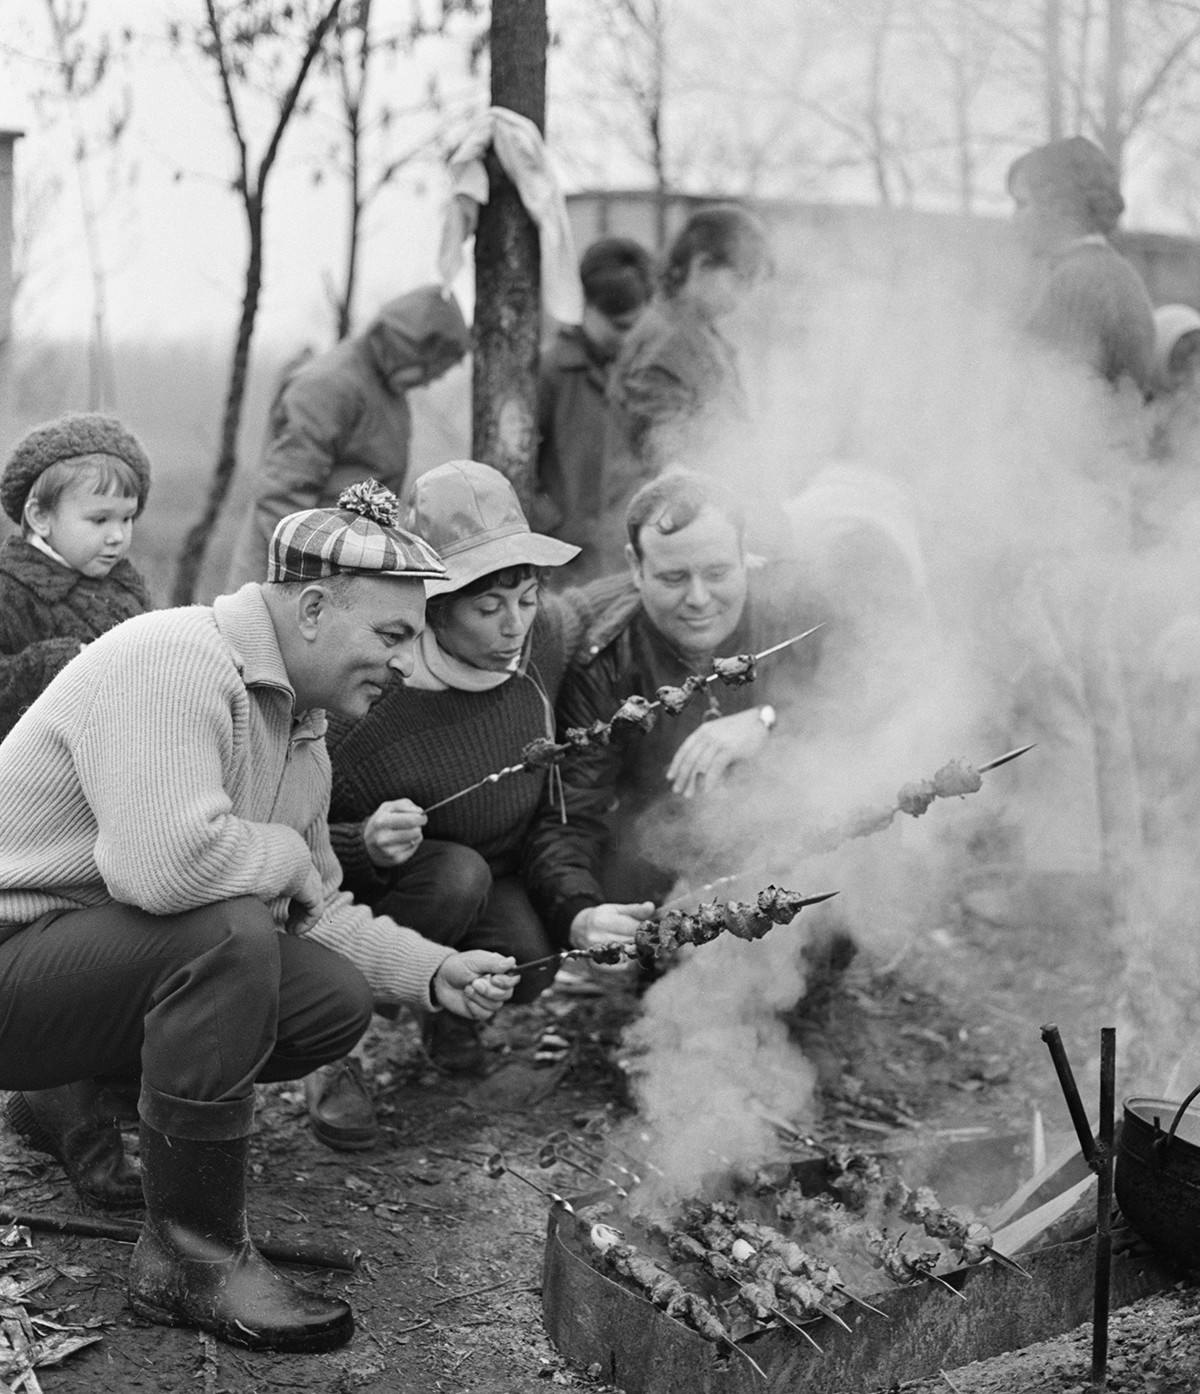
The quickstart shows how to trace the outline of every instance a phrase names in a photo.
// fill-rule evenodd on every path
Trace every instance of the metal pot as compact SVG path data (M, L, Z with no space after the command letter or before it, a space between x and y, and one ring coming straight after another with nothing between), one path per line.
M1120 1209L1141 1238L1188 1267L1200 1267L1200 1115L1185 1116L1190 1104L1200 1093L1200 1085L1181 1103L1152 1098L1131 1098L1126 1101L1118 1142L1115 1172L1115 1193Z

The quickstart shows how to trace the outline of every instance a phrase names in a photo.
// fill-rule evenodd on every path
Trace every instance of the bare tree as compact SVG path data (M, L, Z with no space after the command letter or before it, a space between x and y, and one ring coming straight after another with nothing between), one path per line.
M232 185L241 202L249 235L242 301L225 401L219 449L205 507L185 538L172 595L174 605L192 602L208 542L236 469L238 435L263 275L263 233L268 183L286 129L298 109L305 84L338 14L341 0L204 0L205 18L190 37L217 72L227 125L236 158ZM272 113L261 154L253 154L246 107L249 93L267 94ZM170 36L179 43L185 37L177 28Z
M116 40L108 33L90 34L86 0L44 0L56 57L57 87L71 128L71 156L79 197L84 246L88 264L92 300L88 345L89 382L88 405L93 410L115 406L115 386L108 332L107 279L100 226L102 199L94 187L93 166L97 158L116 151L132 114L129 86L122 86L112 107L98 114L97 99L105 100L119 54L128 42L127 34Z
M537 231L516 190L491 151L486 161L490 187L489 200L481 209L475 240L476 305L474 330L472 448L475 458L500 470L510 479L526 508L532 493L536 445L536 392L541 328L540 251ZM490 39L492 104L512 110L545 127L545 77L548 34L545 0L493 0Z
M454 142L449 134L459 119L454 104L445 101L437 74L429 74L421 92L405 107L393 99L374 100L376 69L382 61L413 54L421 40L445 35L449 23L464 8L451 2L425 15L416 7L404 29L380 34L378 21L379 7L371 0L344 2L320 62L336 89L338 136L323 152L313 178L320 183L330 169L343 180L346 192L346 252L340 282L326 275L326 292L334 312L337 339L346 338L352 327L365 221L373 202L410 165L437 152L447 155ZM467 37L469 52L476 53L476 34ZM478 105L473 92L467 107Z

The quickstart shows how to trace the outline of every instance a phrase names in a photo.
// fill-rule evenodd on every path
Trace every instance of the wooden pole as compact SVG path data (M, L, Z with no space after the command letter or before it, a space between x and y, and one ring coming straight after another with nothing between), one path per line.
M1098 1136L1096 1147L1096 1169L1098 1177L1092 1367L1091 1374L1093 1389L1107 1389L1108 1330L1110 1298L1112 1241L1111 1228L1113 1189L1115 1116L1115 1028L1107 1027L1101 1029L1101 1047Z
M541 335L540 252L537 230L493 152L485 159L490 186L489 201L481 210L475 240L475 293L472 431L473 457L496 468L509 478L526 509L532 497L536 451L536 412L539 347ZM493 0L490 35L492 104L524 115L544 131L546 53L548 37L546 0Z

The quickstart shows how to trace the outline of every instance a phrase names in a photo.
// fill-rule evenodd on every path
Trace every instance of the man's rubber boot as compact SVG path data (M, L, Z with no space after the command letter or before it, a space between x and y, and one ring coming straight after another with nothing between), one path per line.
M11 1127L31 1148L48 1153L60 1162L76 1191L86 1202L105 1208L133 1208L144 1202L139 1171L125 1153L120 1132L116 1124L114 1102L95 1080L85 1080L51 1089L11 1093L5 1104L5 1115Z
M135 1313L160 1324L199 1328L228 1343L253 1350L317 1353L342 1345L352 1337L355 1323L348 1303L303 1289L273 1267L256 1249L249 1236L245 1207L245 1174L249 1140L197 1141L164 1135L143 1122L140 1129L142 1170L147 1215L130 1263L129 1298Z

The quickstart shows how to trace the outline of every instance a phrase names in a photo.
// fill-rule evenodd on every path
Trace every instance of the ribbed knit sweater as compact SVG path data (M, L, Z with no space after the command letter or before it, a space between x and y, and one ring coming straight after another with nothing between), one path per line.
M120 560L104 578L87 577L47 556L19 535L10 535L0 546L0 739L9 732L20 716L84 645L127 619L150 609L150 598L143 579L127 559Z
M24 924L55 908L75 909L116 901L167 916L247 894L265 902L282 930L295 894L324 908L310 936L349 958L364 974L379 999L429 1006L430 981L449 951L351 901L340 889L341 872L330 846L326 818L330 781L324 712L294 713L294 697L260 586L250 585L210 606L160 611L136 618L96 640L47 688L0 749L0 923Z
M385 801L406 797L423 808L520 759L522 747L547 732L546 697L553 706L564 674L566 642L563 626L577 625L558 598L544 595L532 632L529 667L493 689L480 692L415 690L395 681L362 720L354 724L333 716L328 735L333 774L330 820L333 845L346 873L347 885L367 899L387 886L367 857L361 823ZM539 771L517 774L481 788L430 815L423 834L428 838L461 843L479 852L499 875L516 871L525 835L539 801L546 775Z

